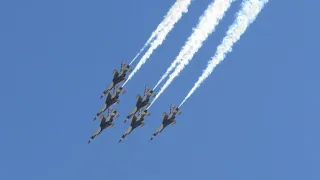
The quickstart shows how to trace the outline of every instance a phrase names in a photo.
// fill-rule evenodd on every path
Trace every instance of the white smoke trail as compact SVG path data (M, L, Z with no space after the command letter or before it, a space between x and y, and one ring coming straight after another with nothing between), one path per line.
M208 64L207 68L203 71L203 74L202 74L184 99L179 106L180 108L184 103L195 91L213 71L217 65L225 59L227 53L231 52L233 44L239 40L241 36L246 30L249 26L255 20L257 16L264 6L268 1L269 0L245 0L242 5L242 9L238 12L235 22L231 25L227 33L222 42L218 47L216 53L208 63Z
M131 65L141 53L154 39L168 24L171 20L171 17L175 15L173 14L176 13L180 10L181 3L180 5L179 1L176 1L171 7L165 16L163 20L157 27L153 32L147 41L144 45L140 50L139 52L130 63L129 65Z
M156 38L151 44L148 50L140 60L139 62L133 71L129 76L125 83L121 86L124 87L125 85L134 75L141 67L147 60L158 46L162 44L166 37L168 33L172 30L174 26L181 18L183 13L187 13L188 12L188 8L191 3L191 0L179 0L175 3L177 4L175 9L170 16L168 20L168 22L158 34Z
M194 31L180 52L175 61L177 61L180 63L172 74L170 74L169 78L165 84L160 90L155 97L149 107L153 106L152 105L162 93L171 83L175 77L179 75L179 74L189 62L190 62L194 55L202 45L207 38L214 30L216 26L224 16L225 13L229 8L233 0L216 0L211 3L205 11L203 15L200 19L198 26L194 30ZM179 61L180 57L182 59Z
M190 49L196 45L200 46L194 50L194 54L202 45L202 43L214 30L219 21L218 20L218 13L223 13L222 16L223 16L225 11L228 9L233 0L231 0L224 2L217 0L216 0L209 5L203 15L199 18L199 22L197 26L198 27L195 27L193 32L191 36L190 36L185 44L182 48L179 54L176 58L172 63L165 73L157 83L153 89L153 90L157 88L160 84L171 72L190 50ZM209 33L208 34L204 34L202 39L198 39L201 35L202 31L203 28L207 28ZM213 13L216 13L214 19L212 20L212 24L208 25L208 21L210 21L209 16L213 16ZM222 8L227 8L224 12ZM209 32L209 28L211 28L211 32Z

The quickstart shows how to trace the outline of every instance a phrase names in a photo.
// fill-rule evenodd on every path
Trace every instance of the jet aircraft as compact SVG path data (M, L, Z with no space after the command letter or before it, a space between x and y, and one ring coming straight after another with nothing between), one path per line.
M175 116L181 114L181 112L178 107L177 108L174 104L172 105L171 105L170 109L170 113L164 112L163 115L162 123L158 129L154 132L152 137L151 137L150 141L152 141L155 137L156 136L164 130L164 128L165 128L170 125L175 125L176 123Z
M107 117L102 114L100 117L101 121L100 122L100 126L93 134L90 138L88 142L88 144L97 136L105 129L107 128L111 128L115 125L113 121L115 117L116 118L120 116L120 114L115 110L111 109L108 111L108 115Z
M109 85L103 92L100 98L100 99L104 96L112 89L118 84L126 80L127 79L126 76L127 73L132 71L133 70L129 67L131 66L125 63L126 62L121 62L121 66L120 71L119 73L117 69L114 69L113 72L113 77L112 81Z
M114 104L119 104L120 102L119 98L119 94L121 94L125 93L125 91L122 87L116 86L112 95L111 94L110 92L107 93L105 102L103 106L98 112L95 117L94 120L100 116L103 112Z
M124 138L132 132L135 128L144 126L144 118L145 116L149 116L151 115L150 112L146 111L148 110L144 108L142 109L140 109L139 114L138 116L134 115L133 115L131 119L131 123L128 129L127 130L122 136L119 141L119 143L123 141Z
M156 92L155 94L154 92L151 88L147 88L145 87L144 95L142 96L139 94L137 95L136 100L136 106L130 113L126 118L124 122L126 123L127 121L128 120L137 112L142 108L147 108L150 104L150 97L154 97L156 96Z

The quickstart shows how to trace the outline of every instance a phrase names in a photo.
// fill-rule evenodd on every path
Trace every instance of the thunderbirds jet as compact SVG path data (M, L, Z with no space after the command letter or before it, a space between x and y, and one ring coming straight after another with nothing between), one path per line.
M115 125L113 121L115 117L116 118L120 116L120 114L115 110L111 109L110 111L109 109L108 115L106 118L103 114L99 117L101 118L100 125L100 127L96 130L89 140L88 143L88 144L97 136L105 129L107 128L111 128Z
M154 97L156 96L156 92L155 94L154 92L151 88L147 88L145 87L144 95L143 97L138 94L136 98L136 106L130 113L126 118L127 119L123 122L127 122L127 120L128 120L137 112L142 108L146 108L151 104L149 103L150 97Z
M181 114L181 112L178 107L174 106L176 105L171 105L170 112L169 114L165 112L163 113L163 117L161 126L156 130L150 140L151 141L153 140L155 136L156 136L164 130L164 128L165 128L169 125L174 125L176 124L175 115L177 115Z
M144 108L142 109L140 109L139 114L138 116L134 115L133 115L131 119L131 123L129 128L127 130L122 136L119 141L119 143L128 135L132 132L135 128L144 126L144 117L146 116L150 116L151 114Z
M113 73L113 77L112 81L109 85L103 92L100 98L100 99L104 96L113 88L118 84L121 82L125 81L127 79L126 76L127 73L132 71L132 70L129 65L124 62L121 63L121 68L119 73L117 69L114 69Z
M94 119L94 120L100 116L103 112L114 104L119 104L120 102L119 98L119 94L121 94L125 93L125 91L122 87L116 86L114 90L114 94L113 92L112 96L110 92L107 93L105 103L104 105L99 111L96 115Z

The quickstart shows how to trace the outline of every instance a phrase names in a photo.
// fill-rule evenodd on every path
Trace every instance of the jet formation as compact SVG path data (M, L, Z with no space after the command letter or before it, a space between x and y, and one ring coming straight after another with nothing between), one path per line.
M115 126L114 120L120 116L120 113L111 106L121 103L119 99L120 95L125 93L124 87L120 87L120 83L126 82L128 73L132 72L131 67L122 60L120 70L114 69L113 72L113 77L111 83L107 87L101 94L100 99L105 97L104 103L100 110L96 114L93 120L95 121L98 118L100 118L100 124L97 130L93 133L88 142L89 143L100 134L103 130L107 128L111 128ZM125 137L131 133L135 129L139 127L143 127L145 125L144 121L146 116L150 116L152 114L147 110L150 105L150 99L156 96L154 90L145 86L143 95L138 94L136 97L136 101L135 106L129 114L125 117L124 123L130 121L130 124L128 128L122 135L119 141L119 143L123 141ZM150 140L151 141L156 136L164 130L167 126L176 124L176 115L182 114L178 107L172 104L169 113L165 112L163 114L162 123L158 129L154 132ZM108 108L108 114L104 116L104 114ZM114 91L111 93L112 89Z

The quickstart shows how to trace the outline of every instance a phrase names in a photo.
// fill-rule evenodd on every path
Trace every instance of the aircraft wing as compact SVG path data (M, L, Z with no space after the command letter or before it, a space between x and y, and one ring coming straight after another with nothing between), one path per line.
M163 115L162 123L166 121L168 118L168 113L166 112L164 112Z
M133 115L131 118L131 124L132 126L136 123L137 119L136 115Z
M119 75L119 73L117 69L114 69L113 74L113 79L116 79Z
M136 103L139 103L141 100L142 98L139 93L136 98Z
M107 121L106 120L107 118L103 115L105 114L101 114L101 118L100 123L101 124Z
M111 95L109 91L106 96L106 103L109 103L111 100Z

